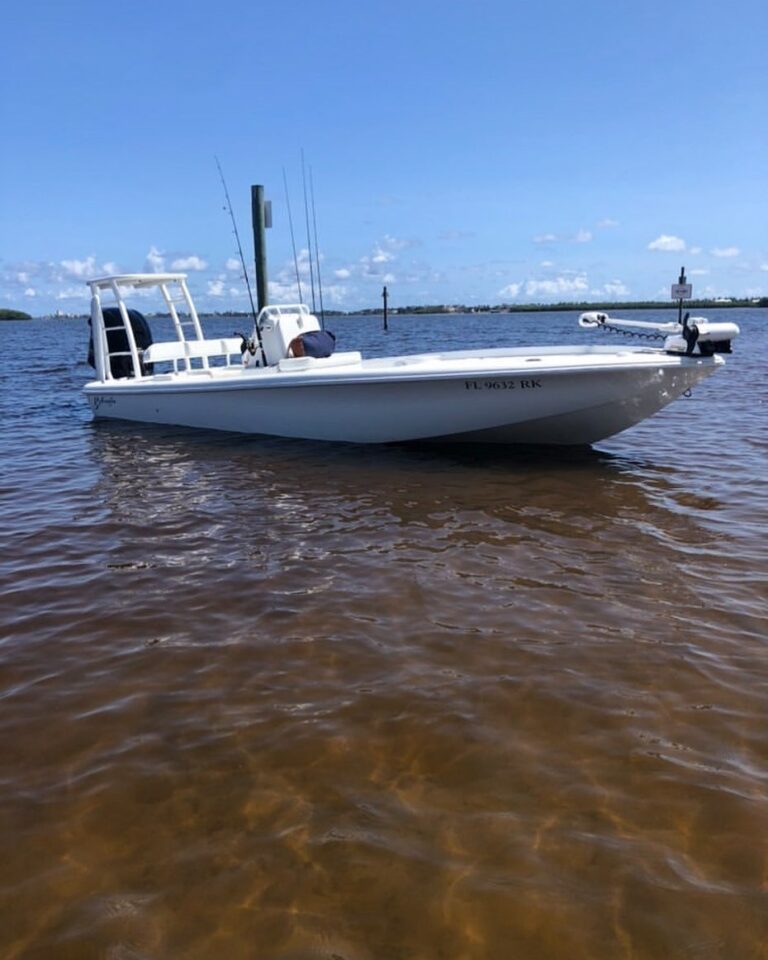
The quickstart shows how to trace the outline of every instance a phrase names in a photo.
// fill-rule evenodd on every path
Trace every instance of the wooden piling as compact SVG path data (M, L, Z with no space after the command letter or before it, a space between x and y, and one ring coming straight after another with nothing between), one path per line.
M257 299L257 303L259 311L268 304L268 284L265 230L267 225L265 213L264 188L260 185L251 185L252 220L254 243L254 253Z

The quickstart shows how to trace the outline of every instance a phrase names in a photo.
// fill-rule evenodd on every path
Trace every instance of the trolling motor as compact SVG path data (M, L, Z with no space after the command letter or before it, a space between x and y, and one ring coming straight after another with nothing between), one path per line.
M689 325L690 312L686 312L682 322L682 328L681 333L686 345L686 355L692 355L700 334L697 324ZM730 352L730 341L728 341L728 349Z
M705 318L695 317L691 319L687 313L680 332L677 336L670 336L665 339L665 350L669 353L683 353L689 356L695 355L710 356L716 353L732 353L731 342L740 332L739 326L731 322L711 323Z
M682 313L683 299L691 299L693 285L686 283L685 272L682 267L678 283L671 286L672 299L677 299L679 304L678 322L658 323L643 321L616 319L605 313L593 311L582 313L579 318L579 325L583 327L598 328L608 331L651 339L664 339L664 351L671 354L683 354L687 356L711 356L716 353L731 353L731 342L740 332L738 325L731 322L711 322L703 317L691 317L690 312Z

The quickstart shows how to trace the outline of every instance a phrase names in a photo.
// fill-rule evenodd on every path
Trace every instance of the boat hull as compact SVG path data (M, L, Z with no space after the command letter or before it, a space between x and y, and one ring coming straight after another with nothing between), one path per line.
M295 438L358 443L379 443L426 440L472 443L587 445L617 433L649 417L711 373L723 362L719 357L672 357L653 350L634 355L590 356L576 369L565 365L548 367L538 358L535 370L523 366L534 358L522 357L505 369L495 362L485 369L443 370L419 358L399 369L382 367L383 360L337 371L294 375L267 375L267 371L238 371L218 376L205 370L179 377L97 382L86 385L85 393L96 417Z

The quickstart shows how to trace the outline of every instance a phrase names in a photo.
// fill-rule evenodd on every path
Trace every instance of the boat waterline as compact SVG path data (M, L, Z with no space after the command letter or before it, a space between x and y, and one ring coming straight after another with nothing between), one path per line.
M434 361L429 370L383 378L369 376L363 364L324 371L322 377L305 370L289 376L225 368L185 372L155 384L155 377L90 384L84 389L96 417L306 439L366 443L380 443L427 439L498 443L589 444L619 432L647 418L713 372L723 361L718 357L669 357L655 352L638 350L617 360L616 353L596 354L588 364L521 370L520 364L505 369L497 362L485 370L436 372Z

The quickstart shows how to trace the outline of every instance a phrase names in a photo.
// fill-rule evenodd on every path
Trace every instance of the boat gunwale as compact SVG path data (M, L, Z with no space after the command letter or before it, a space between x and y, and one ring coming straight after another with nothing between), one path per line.
M106 392L154 393L276 389L319 386L374 385L486 378L521 377L580 375L611 371L636 371L659 365L665 368L720 365L725 362L721 356L685 356L645 347L617 350L597 347L599 353L585 352L576 356L572 354L549 354L568 362L530 366L525 364L540 358L538 353L526 351L514 355L522 362L514 365L499 363L510 355L503 349L501 355L489 356L487 351L476 351L475 357L497 361L485 366L439 368L437 363L446 363L446 358L467 360L466 351L457 351L463 357L447 354L427 354L365 360L353 365L318 367L293 371L279 371L276 367L252 368L226 366L145 376L139 379L90 380L83 388L87 395Z

